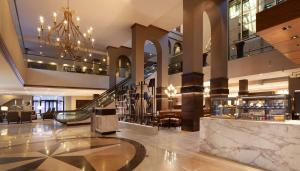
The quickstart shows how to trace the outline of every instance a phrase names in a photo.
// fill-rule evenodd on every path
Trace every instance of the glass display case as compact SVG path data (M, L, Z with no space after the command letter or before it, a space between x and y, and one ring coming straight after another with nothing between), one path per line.
M212 117L216 117L232 119L236 118L236 107L238 100L237 98L233 98L227 97L229 98L223 97L225 98L211 98L211 115Z
M262 121L260 120L279 121L283 121L290 118L289 117L291 112L290 111L290 97L287 95L274 95L270 96L249 96L241 97L238 99L237 106L237 118L240 119L255 120Z
M273 121L284 121L291 118L291 99L289 95L272 95L268 96L245 96L233 98L211 98L211 117L225 118L230 119L243 119L247 120L266 121L264 120Z

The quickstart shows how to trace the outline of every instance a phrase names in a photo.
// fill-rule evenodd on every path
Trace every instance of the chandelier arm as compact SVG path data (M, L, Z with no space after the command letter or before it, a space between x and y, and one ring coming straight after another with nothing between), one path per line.
M49 31L48 36L48 40L50 44L52 44L51 37L52 34L56 33L58 36L59 37L60 37L59 32L59 28L61 28L61 23L59 23L59 24L54 27L54 28Z

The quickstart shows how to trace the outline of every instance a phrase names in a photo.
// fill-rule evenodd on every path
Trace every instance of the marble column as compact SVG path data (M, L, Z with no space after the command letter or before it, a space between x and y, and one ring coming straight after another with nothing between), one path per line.
M195 0L184 0L183 3L183 52L183 63L182 86L181 90L182 96L182 130L189 131L199 131L200 126L199 125L200 117L203 116L203 57L203 10L202 5L199 1Z
M132 31L132 73L131 77L132 79L132 83L136 84L142 81L144 81L144 51L145 35L145 31L144 33L145 26L143 26L139 24L135 24L131 27Z
M200 119L203 115L203 75L204 74L195 72L193 73L187 73L182 75L182 87L181 91L182 95L182 130L189 131L199 131L200 125L199 126Z
M164 92L164 90L168 87L157 87L156 90L156 109L157 111L166 110L168 109L168 97Z
M248 80L246 79L242 80L239 80L239 93L238 91L239 96L244 96L249 94L248 87Z
M228 78L224 77L220 77L218 78L212 78L210 81L210 97L228 97L229 92L228 85Z
M229 92L228 87L228 70L227 66L228 60L228 4L227 0L211 0L213 1L208 1L205 4L206 11L209 17L211 25L211 91L210 93L212 97L224 96L228 96Z
M168 98L164 91L167 88L168 84L168 61L169 57L168 48L168 34L166 33L159 41L161 48L159 53L156 54L158 55L157 62L157 87L156 106L156 110L164 110L168 109Z

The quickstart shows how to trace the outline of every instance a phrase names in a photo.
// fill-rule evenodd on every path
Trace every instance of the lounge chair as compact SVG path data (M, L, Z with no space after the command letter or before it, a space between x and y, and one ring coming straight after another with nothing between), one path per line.
M55 112L55 108L52 108L50 112L48 114L47 112L43 114L42 118L44 119L42 120L47 119L53 119L54 117Z
M6 116L8 124L11 122L14 122L19 123L20 121L19 112L15 111L11 111L7 113L7 118Z
M21 111L21 123L26 122L32 122L32 111Z

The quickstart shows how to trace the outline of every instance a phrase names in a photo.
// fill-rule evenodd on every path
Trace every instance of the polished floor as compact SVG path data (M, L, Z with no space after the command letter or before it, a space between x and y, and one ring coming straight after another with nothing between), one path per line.
M33 123L20 124L0 125L0 170L10 170L14 171L31 170L40 170L71 171L82 170L86 171L95 170L104 170L111 171L116 170L161 171L167 171L171 170L182 171L256 171L261 170L238 163L199 153L199 132L194 133L181 131L174 129L164 129L160 131L158 135L147 135L138 133L131 130L123 129L119 130L116 134L108 136L102 136L91 133L88 125L66 127L52 120L47 121L36 121Z

